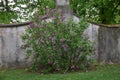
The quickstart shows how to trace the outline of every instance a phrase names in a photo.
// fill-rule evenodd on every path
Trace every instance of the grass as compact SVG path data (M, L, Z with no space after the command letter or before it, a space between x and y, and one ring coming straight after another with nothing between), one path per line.
M120 80L120 65L104 65L97 67L98 68L94 71L86 72L77 72L62 74L51 74L41 75L37 73L33 73L27 72L26 71L22 69L12 70L7 70L4 72L0 74L0 80Z

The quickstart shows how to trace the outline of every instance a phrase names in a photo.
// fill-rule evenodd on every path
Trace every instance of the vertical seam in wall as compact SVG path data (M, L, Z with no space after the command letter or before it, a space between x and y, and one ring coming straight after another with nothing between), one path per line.
M16 38L16 49L15 53L16 57L16 63L18 63L18 54L17 56L18 52L17 54L19 46L18 43L18 30L17 32L18 28L16 26L15 30L16 29L15 33L17 34L15 34Z
M0 44L0 48L2 47L2 43L1 39L2 33L2 29L0 32L0 39L1 43ZM0 58L1 60L2 49L0 49L0 50L1 55L0 53Z
M3 29L1 29L1 61L3 64Z

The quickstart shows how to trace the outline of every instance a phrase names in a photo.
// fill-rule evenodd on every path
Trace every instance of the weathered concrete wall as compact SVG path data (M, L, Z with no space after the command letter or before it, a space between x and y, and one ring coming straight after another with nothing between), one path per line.
M95 44L94 45L96 52L95 50L95 54L96 60L97 58L100 63L120 63L120 34L119 36L120 32L120 28L108 28L100 27L96 25L92 24L90 24L88 28L85 30L84 35L85 36L91 41ZM20 37L21 34L25 32L25 27L18 27L16 28L0 28L0 67L4 66L4 65L9 67L16 68L26 67L30 65L32 59L29 58L28 60L26 57L26 52L20 47L23 45L22 41Z
M93 44L94 49L95 47L94 55L95 59L98 59L98 32L100 27L97 25L89 23L88 28L84 31L83 35L86 39L90 40Z
M112 27L107 27L107 26L105 27L101 26L101 27L97 25L93 24L89 24L89 27L85 30L84 35L84 36L92 42L93 42L94 48L95 48L95 52L93 53L95 53L95 57L98 61L99 63L104 64L106 63L111 64L116 63L120 63L120 28L118 27L110 26Z
M30 65L31 63L31 59L29 58L28 60L26 57L26 52L20 47L23 45L20 35L25 32L25 28L28 26L22 26L24 27L20 27L6 28L0 28L0 67L5 66L15 68L26 67ZM91 40L93 42L97 42L97 36L98 30L98 26L90 24L88 28L87 28L85 32L85 36L89 38L89 40ZM97 50L97 43L95 43L95 46Z
M31 60L27 59L26 58L25 54L26 55L25 51L21 48L22 44L22 42L20 36L25 30L25 27L16 27L18 28L14 27L16 28L0 28L0 67L4 66L5 65L8 67L24 67L30 65L28 64L30 61Z
M98 57L99 55L98 61L101 63L120 63L120 28L108 28L100 27L99 31L98 40L98 55L99 53Z

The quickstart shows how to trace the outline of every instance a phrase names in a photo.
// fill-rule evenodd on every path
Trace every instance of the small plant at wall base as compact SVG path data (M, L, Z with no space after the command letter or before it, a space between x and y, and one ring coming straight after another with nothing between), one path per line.
M91 43L82 37L82 35L84 31L86 28L86 21L85 23L82 19L80 23L74 23L71 18L69 21L64 21L65 17L64 17L63 13L59 13L55 10L48 10L46 14L47 17L51 16L52 21L50 22L51 21L42 20L42 17L44 16L41 16L37 19L34 21L39 21L39 25L38 23L31 23L30 27L26 29L26 31L22 36L23 41L27 44L24 46L29 56L32 55L34 55L33 64L31 68L33 70L41 73L56 72L63 72L79 70L87 70L92 64L93 60L91 57L93 54L93 49Z

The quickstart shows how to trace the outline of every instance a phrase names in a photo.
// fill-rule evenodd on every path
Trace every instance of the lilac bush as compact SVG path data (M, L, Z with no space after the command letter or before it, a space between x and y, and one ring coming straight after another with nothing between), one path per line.
M31 68L32 70L43 73L50 72L62 72L79 70L88 69L91 65L93 60L91 59L93 58L87 59L87 56L89 56L93 55L93 50L92 46L90 42L81 36L86 28L86 22L85 22L81 19L80 23L74 23L71 18L69 21L65 21L64 13L60 13L55 10L47 10L46 12L46 16L41 16L41 15L35 20L36 21L31 23L29 28L26 29L26 34L25 32L22 36L23 41L27 44L26 50L29 55L34 55L33 64ZM46 21L45 17L50 18L53 20L51 21ZM35 54L32 54L33 53Z

